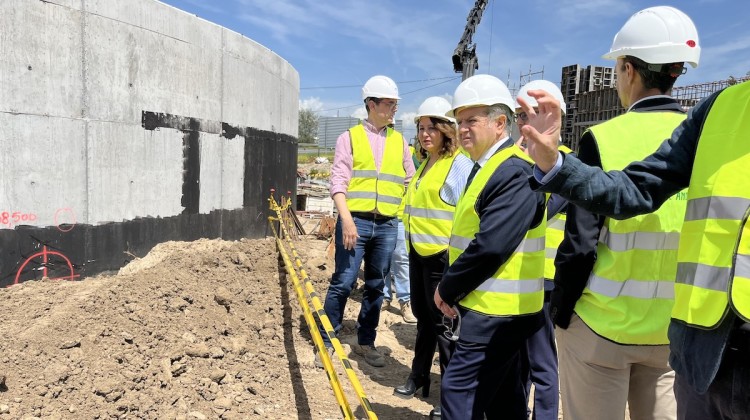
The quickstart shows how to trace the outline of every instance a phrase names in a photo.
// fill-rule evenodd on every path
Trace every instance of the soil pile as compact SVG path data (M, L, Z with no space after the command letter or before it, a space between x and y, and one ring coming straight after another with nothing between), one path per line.
M324 371L314 367L311 339L290 280L280 266L273 239L235 241L207 240L161 243L143 258L133 261L114 276L100 276L79 281L32 281L0 291L0 311L4 317L0 331L0 419L30 419L147 418L151 419L342 418ZM354 353L349 354L367 396L379 418L423 418L439 400L439 377L433 374L432 395L425 399L402 400L392 395L392 388L402 383L408 375L416 327L405 324L397 313L383 312L376 345L388 354L386 368L372 368ZM296 245L319 295L324 296L333 264L325 258L326 241L303 237ZM362 291L356 289L348 305L341 337L347 351L356 340L354 327ZM353 410L357 410L358 402L344 373L338 374Z

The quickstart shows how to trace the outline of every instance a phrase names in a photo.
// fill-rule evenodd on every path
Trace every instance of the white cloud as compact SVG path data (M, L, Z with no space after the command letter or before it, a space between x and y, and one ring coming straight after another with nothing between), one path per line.
M414 124L414 118L416 117L417 113L418 112L407 112L403 113L399 113L398 119L404 120L403 121L404 127L411 126L415 125Z
M308 98L299 100L299 109L307 109L316 112L318 112L324 109L324 105L320 98L316 97L312 97Z
M367 118L367 113L364 107L359 107L349 114L351 115L349 116L360 119L364 119Z

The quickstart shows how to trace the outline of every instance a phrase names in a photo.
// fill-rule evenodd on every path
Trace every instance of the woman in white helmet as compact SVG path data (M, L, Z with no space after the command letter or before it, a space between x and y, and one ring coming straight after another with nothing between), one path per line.
M442 312L434 305L433 297L436 286L440 280L445 266L455 204L463 191L473 164L469 158L458 152L455 119L444 116L451 108L451 104L443 97L429 97L421 104L414 120L417 125L418 135L423 160L407 190L404 222L409 255L412 308L417 320L417 334L411 372L405 384L394 389L394 395L410 399L421 387L423 396L429 396L430 381L429 376L436 344L438 345L441 373L445 368L452 352L453 342L443 334L445 328L442 324ZM440 412L438 407L433 414Z

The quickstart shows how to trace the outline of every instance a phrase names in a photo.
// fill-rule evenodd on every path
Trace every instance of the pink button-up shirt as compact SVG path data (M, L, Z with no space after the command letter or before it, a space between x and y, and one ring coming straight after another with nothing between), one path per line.
M348 129L339 136L336 143L333 164L331 171L330 186L330 194L332 198L335 193L347 193L349 183L352 177L353 165L353 156L351 142ZM374 156L376 169L379 171L381 166L385 144L386 127L378 131L369 121L364 120L363 125ZM406 174L404 184L407 186L415 172L415 170L408 144L404 141L403 150L403 164Z

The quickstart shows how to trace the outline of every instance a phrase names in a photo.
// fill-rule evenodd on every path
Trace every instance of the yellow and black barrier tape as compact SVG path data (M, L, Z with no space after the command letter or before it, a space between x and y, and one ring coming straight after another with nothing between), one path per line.
M376 420L377 416L372 409L372 407L358 379L349 359L345 356L345 352L338 338L337 338L332 325L324 310L318 294L315 290L309 277L303 267L302 262L288 234L287 228L283 222L280 214L283 209L275 201L272 196L269 200L271 204L271 209L277 212L278 217L276 219L281 221L280 225L284 237L288 239L286 242L291 250L294 257L296 266L299 270L306 291L322 325L327 334L334 349L343 366L351 384L361 403L363 409L367 414L369 420ZM321 360L328 358L328 354L322 344L315 342L318 351L322 355ZM289 205L289 200L284 204ZM330 377L332 373L327 371Z
M269 223L274 234L278 248L284 262L286 270L292 279L295 291L303 312L306 323L317 349L324 348L323 340L308 304L299 279L288 255L273 223L275 218L269 216ZM339 381L328 353L324 350L321 354L321 360L323 364L336 399L342 413L343 418L353 420L354 416Z

